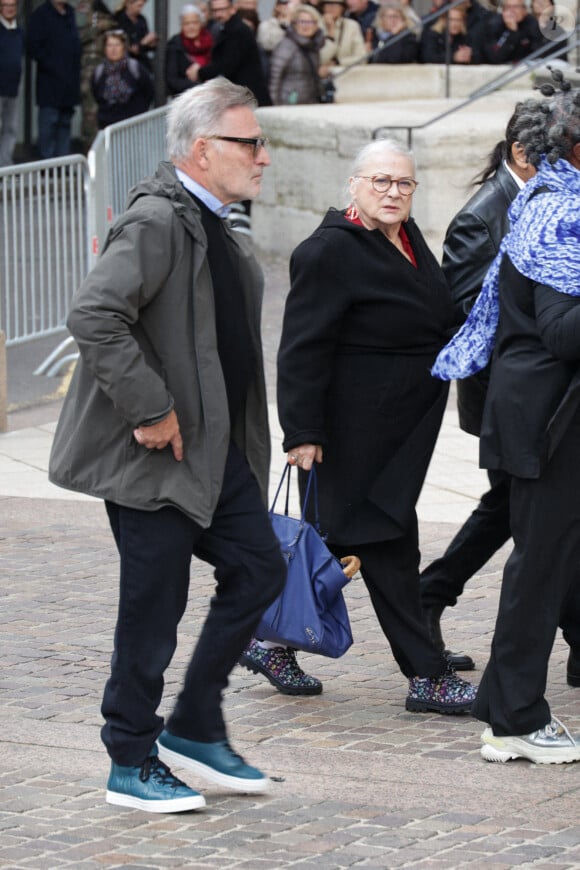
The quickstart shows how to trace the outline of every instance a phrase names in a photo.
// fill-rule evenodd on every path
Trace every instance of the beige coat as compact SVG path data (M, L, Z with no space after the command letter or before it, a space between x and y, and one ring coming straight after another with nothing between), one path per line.
M347 66L361 59L367 53L359 24L353 20L341 18L336 23L336 35L334 40L327 36L320 53L320 65L332 64L335 59L339 66Z

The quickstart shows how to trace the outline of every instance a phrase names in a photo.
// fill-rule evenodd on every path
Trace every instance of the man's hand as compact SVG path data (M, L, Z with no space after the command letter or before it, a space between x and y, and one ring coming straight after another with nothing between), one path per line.
M141 426L132 431L137 442L148 449L153 449L162 450L170 443L175 459L180 462L183 458L183 445L176 413L172 409L168 416L158 423L150 426Z

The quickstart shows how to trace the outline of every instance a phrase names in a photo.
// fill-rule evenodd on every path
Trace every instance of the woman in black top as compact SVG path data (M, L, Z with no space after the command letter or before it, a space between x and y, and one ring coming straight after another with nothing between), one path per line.
M389 63L398 64L415 62L418 58L418 44L416 34L409 29L414 25L407 16L405 7L396 2L392 2L380 7L375 20L372 38L372 47L375 51L369 59L369 63Z
M450 63L467 65L481 62L481 58L477 47L473 46L471 37L467 31L465 11L460 7L455 7L446 14L441 16L432 27L423 29L421 40L420 54L422 63L445 63L448 57Z

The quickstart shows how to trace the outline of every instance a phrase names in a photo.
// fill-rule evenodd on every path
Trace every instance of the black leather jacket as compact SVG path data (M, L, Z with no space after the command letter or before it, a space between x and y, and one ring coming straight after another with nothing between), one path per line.
M509 206L519 191L517 184L502 163L493 176L483 184L452 220L447 230L443 248L442 268L452 292L457 323L464 322L479 293L487 271L498 251L502 239L509 229L507 213ZM484 405L489 379L489 366L475 376L457 382L459 423L461 428L468 433L479 436Z

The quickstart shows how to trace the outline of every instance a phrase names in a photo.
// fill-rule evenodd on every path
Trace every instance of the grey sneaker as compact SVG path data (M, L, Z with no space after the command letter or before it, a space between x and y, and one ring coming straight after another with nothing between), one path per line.
M556 717L552 717L551 721L543 728L526 735L514 736L495 736L491 728L486 728L481 736L482 745L481 750L481 757L487 761L496 762L505 762L511 759L524 758L538 764L556 764L580 761L580 735L572 736L568 730Z

